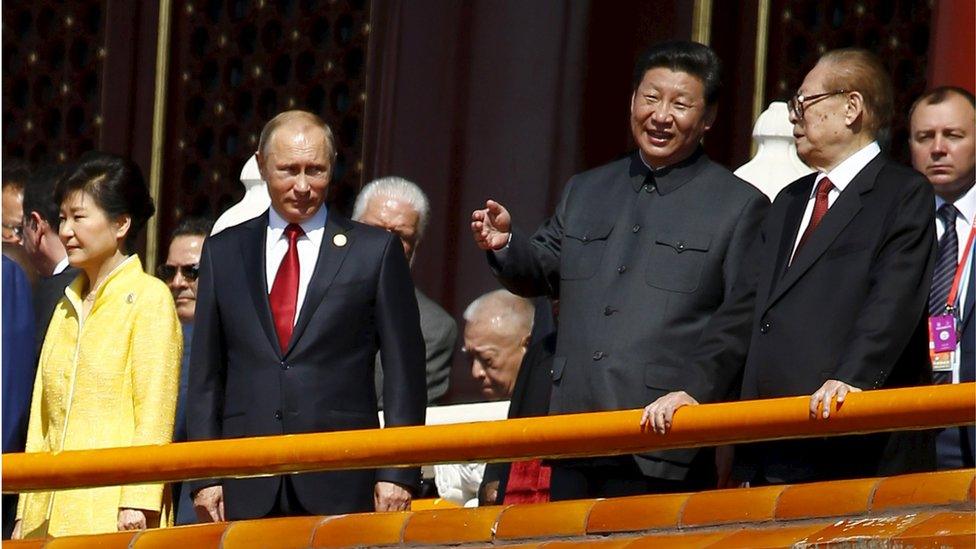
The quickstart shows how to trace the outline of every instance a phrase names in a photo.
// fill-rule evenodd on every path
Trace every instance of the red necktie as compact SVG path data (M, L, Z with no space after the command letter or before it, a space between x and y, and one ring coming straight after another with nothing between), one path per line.
M296 314L300 267L297 246L297 238L303 234L302 228L296 224L289 224L283 233L288 239L288 249L278 269L269 297L270 305L282 353L286 352L292 333Z
M830 191L833 187L833 183L825 176L820 182L817 189L813 211L808 225L801 238L794 254L794 258L806 241L819 224L829 207L828 196Z

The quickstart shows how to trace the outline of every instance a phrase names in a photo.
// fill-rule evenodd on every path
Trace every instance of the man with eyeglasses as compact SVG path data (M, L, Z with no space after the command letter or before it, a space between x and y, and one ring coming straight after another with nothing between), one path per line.
M187 441L186 412L186 397L189 379L189 361L196 304L199 263L203 245L213 226L213 221L205 218L188 218L183 220L173 233L165 262L157 267L157 276L167 284L173 296L183 333L183 355L173 439L174 443ZM181 525L197 522L189 492L183 483L173 483L173 499L176 511L176 524Z
M761 227L756 254L750 262L759 272L750 344L743 376L742 399L809 395L810 420L829 422L851 392L929 383L926 305L933 268L935 239L932 189L922 175L890 160L879 148L876 136L887 127L893 106L891 81L878 57L862 49L844 49L827 52L807 75L789 105L798 154L815 172L794 182L781 192ZM790 483L896 474L933 468L935 455L932 434L912 432L769 442L738 447L733 475L737 480L754 484Z
M2 175L2 242L20 245L23 231L23 194L24 186L29 175L26 165L21 162L11 160L9 166L4 167Z

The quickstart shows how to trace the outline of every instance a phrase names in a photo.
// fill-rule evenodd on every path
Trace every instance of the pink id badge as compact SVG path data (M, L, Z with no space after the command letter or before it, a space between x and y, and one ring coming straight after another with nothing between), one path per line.
M948 314L943 315L931 316L929 319L929 325L933 348L934 353L954 352L957 345L957 335L955 327L955 319L954 315Z

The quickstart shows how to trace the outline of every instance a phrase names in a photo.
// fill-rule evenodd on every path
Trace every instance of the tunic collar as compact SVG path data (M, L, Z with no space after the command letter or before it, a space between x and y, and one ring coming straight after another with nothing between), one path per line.
M693 179L704 169L708 162L708 158L704 153L703 149L699 146L688 158L671 165L656 169L651 168L644 160L639 149L633 156L631 163L631 182L634 190L639 192L643 187L645 183L652 183L662 195L672 192Z

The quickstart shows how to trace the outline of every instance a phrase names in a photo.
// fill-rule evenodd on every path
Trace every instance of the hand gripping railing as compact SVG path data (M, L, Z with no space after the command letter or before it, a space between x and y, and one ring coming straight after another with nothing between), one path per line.
M242 477L299 472L475 461L504 461L524 458L617 455L675 448L694 447L765 440L918 429L976 423L976 383L855 392L827 420L809 418L808 397L795 397L684 407L677 412L670 433L662 436L639 429L640 409L437 426L423 426L193 442L163 445L29 454L3 454L3 493L223 477Z

